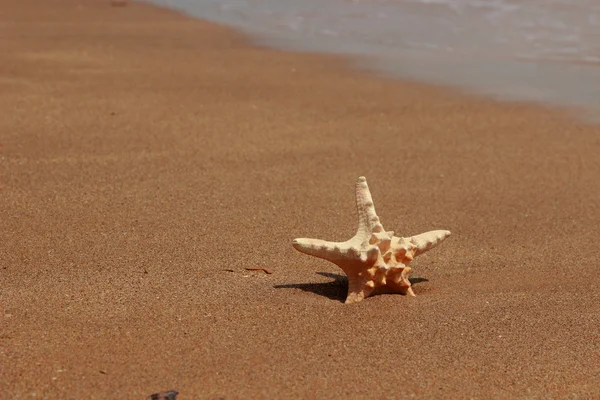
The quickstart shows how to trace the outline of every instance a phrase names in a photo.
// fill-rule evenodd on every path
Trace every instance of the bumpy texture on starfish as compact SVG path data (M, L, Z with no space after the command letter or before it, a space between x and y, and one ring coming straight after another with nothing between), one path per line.
M385 231L376 213L371 195L365 177L360 177L356 185L356 198L358 214L358 230L354 237L344 242L332 242L316 239L299 238L292 241L294 248L301 252L330 261L340 267L347 274L349 286L346 304L358 302L371 295L383 293L399 293L414 296L408 277L412 268L405 266L415 257L435 247L450 235L450 231L442 230L432 231L407 238L395 237L393 231Z

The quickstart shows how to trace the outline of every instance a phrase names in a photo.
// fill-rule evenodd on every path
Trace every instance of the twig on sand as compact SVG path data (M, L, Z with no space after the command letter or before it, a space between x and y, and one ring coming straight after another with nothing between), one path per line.
M251 271L262 271L266 273L267 274L272 274L273 272L269 269L265 268L261 268L247 267L246 270Z

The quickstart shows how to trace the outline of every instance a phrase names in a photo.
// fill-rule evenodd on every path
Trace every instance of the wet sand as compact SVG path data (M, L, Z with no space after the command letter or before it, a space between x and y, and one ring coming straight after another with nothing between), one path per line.
M498 103L419 84L390 81L348 69L340 58L254 48L247 39L227 29L141 4L111 7L109 1L58 0L53 2L0 0L0 106L4 114L0 121L0 399L132 399L171 389L179 391L178 399L321 398L600 398L600 249L597 243L600 214L600 127L582 125L561 111L515 103ZM417 298L383 294L354 305L343 305L347 284L335 265L295 252L290 241L297 236L345 241L355 230L354 182L359 175L367 176L378 213L385 227L405 236L435 229L449 229L454 234L439 247L413 262L413 276L428 279L414 286ZM268 268L273 274L244 268Z

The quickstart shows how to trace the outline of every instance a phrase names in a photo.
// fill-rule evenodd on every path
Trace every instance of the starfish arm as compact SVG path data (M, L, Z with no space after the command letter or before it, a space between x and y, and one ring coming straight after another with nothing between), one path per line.
M421 254L435 247L448 237L451 235L450 231L444 230L436 230L413 236L409 239L411 243L415 245L416 247L414 254L416 256Z
M362 301L364 298L369 297L373 293L374 289L374 282L365 280L365 279L360 277L355 274L350 273L348 276L348 291L345 303L346 304L354 303Z
M358 229L355 237L359 237L362 240L369 240L373 232L380 232L384 231L383 227L380 223L379 217L377 216L371 194L365 177L360 176L356 184L356 201L358 216Z
M347 242L331 242L318 239L298 238L293 240L292 244L295 249L303 253L330 261L337 264L341 261L355 259L360 257L360 253Z

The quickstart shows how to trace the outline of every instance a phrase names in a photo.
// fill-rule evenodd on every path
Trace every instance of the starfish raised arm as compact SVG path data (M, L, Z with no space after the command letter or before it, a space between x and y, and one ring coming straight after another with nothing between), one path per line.
M356 184L356 200L358 216L358 228L354 237L344 242L331 242L318 239L299 238L293 240L293 247L299 251L309 255L324 259L336 264L345 272L348 277L349 288L346 303L358 302L371 295L378 293L400 293L414 296L408 278L411 268L405 266L415 257L435 247L450 235L449 231L442 230L432 231L407 238L395 237L393 231L385 231L376 213L371 194L365 178L360 176Z
M359 177L356 186L356 202L358 217L358 228L355 237L364 240L369 240L373 232L379 233L384 230L376 213L371 194L365 177Z

